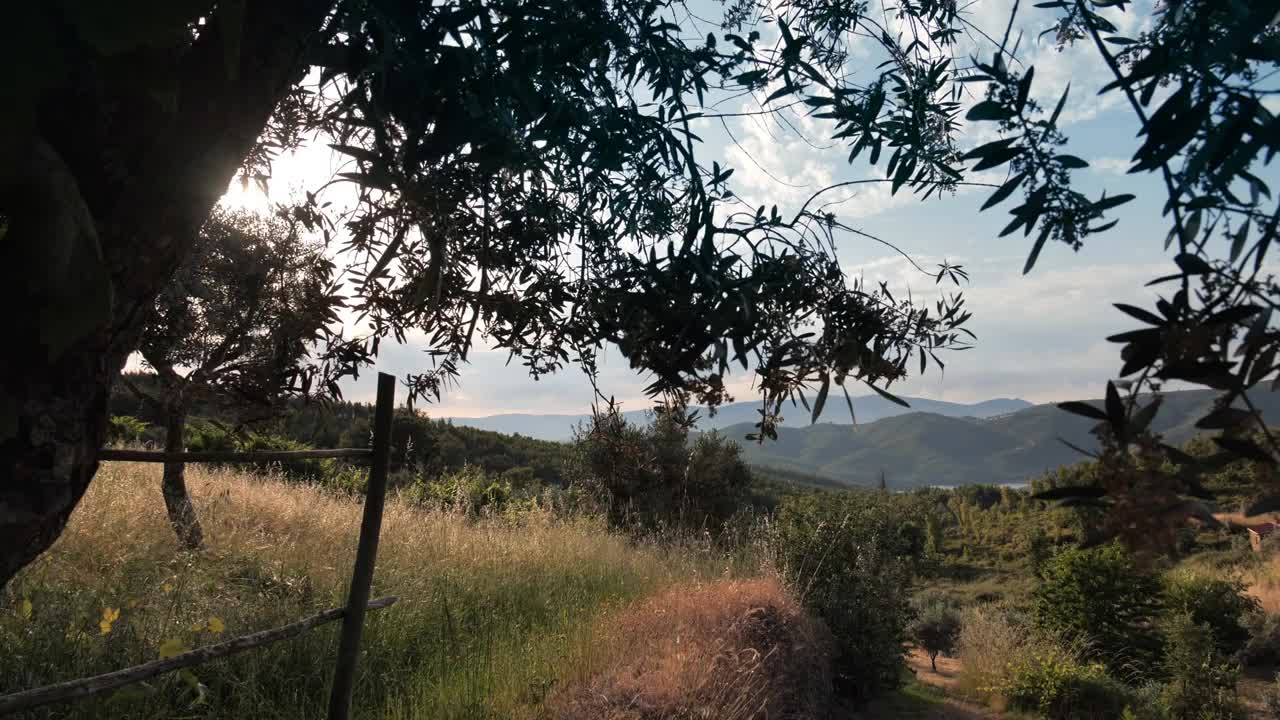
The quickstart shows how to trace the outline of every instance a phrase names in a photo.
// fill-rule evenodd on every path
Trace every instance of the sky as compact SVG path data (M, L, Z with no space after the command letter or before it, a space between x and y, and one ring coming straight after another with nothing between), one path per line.
M1091 167L1073 172L1073 183L1088 196L1133 192L1139 198L1113 212L1120 224L1075 252L1063 244L1047 245L1030 275L1021 273L1032 241L1020 233L998 238L1015 201L978 213L989 192L986 188L922 202L906 191L891 197L887 185L861 185L835 210L847 225L893 242L926 269L943 260L963 264L971 279L963 289L973 317L968 326L979 338L971 350L944 354L945 373L935 368L893 386L896 393L962 403L1011 396L1039 403L1098 396L1120 365L1119 348L1104 338L1135 325L1111 305L1119 301L1148 306L1155 294L1143 284L1174 267L1162 246L1168 226L1160 214L1164 189L1152 176L1126 176L1129 157L1138 146L1136 121L1118 93L1097 94L1110 75L1088 44L1057 51L1050 36L1038 43L1038 32L1052 22L1053 11L1030 8L1023 2L1014 36L1023 31L1019 55L1037 69L1031 95L1050 108L1070 81L1070 96L1060 124L1071 141L1065 151L1089 160ZM750 205L778 205L785 215L817 189L836 182L882 176L883 167L847 164L848 147L824 141L824 127L808 117L787 117L804 138L776 119L754 117L702 122L700 160L736 168L730 187ZM506 413L579 413L589 410L594 395L582 372L572 368L534 382L517 361L507 367L505 351L478 348L462 370L459 384L426 411L435 416L467 417ZM839 261L849 276L887 282L895 294L909 290L917 297L929 297L936 286L901 257L873 241L847 235L837 245ZM327 148L317 143L277 162L268 192L279 200L324 181L334 163ZM376 370L402 375L430 367L421 343L384 344L375 367L342 386L348 399L372 400ZM641 390L647 383L615 351L604 355L600 387L632 410L650 405ZM1009 0L977 0L969 6L970 20L990 35L1001 35L1009 16ZM1150 1L1132 5L1129 12L1106 11L1125 34L1133 35L1150 22ZM225 201L250 206L265 201L258 191L233 185ZM996 138L991 122L969 128L962 142L969 147ZM753 399L750 375L737 374L728 381L738 400ZM722 105L719 111L752 110L756 101L748 99ZM997 183L1003 174L982 178Z

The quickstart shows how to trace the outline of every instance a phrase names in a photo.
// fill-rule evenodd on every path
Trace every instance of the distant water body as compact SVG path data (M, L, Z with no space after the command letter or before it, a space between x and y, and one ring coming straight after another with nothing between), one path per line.
M1028 483L1023 482L1021 483L998 483L994 486L1021 490L1029 487ZM929 486L934 488L952 490L960 487L976 485L984 485L981 483L971 483L964 485L945 485L937 484Z

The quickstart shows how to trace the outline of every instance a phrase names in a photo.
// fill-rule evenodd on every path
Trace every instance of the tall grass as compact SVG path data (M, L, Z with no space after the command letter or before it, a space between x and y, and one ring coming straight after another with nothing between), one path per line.
M156 659L162 651L205 644L224 637L280 625L343 602L360 518L360 502L316 488L222 469L188 468L188 481L207 534L208 548L200 554L180 553L162 508L159 466L106 464L54 548L15 579L0 598L0 694ZM354 704L358 718L516 718L541 716L545 697L567 677L583 677L612 661L612 648L593 637L594 619L632 600L672 585L735 574L744 564L706 547L701 552L632 543L589 519L565 520L538 513L475 521L447 513L428 511L393 497L386 507L374 594L399 596L398 605L370 615ZM182 717L313 718L324 714L337 630L334 624L300 638L195 668L191 675L174 675L112 696L33 711L29 718Z
M984 604L968 608L965 612L956 646L956 655L960 661L962 670L957 681L957 689L964 696L991 704L1002 710L1005 702L1001 692L1016 662L1031 650L1035 640L1026 623L1012 617L1013 611L999 604Z
M1280 614L1280 555L1274 555L1244 569L1242 573L1243 578L1248 585L1248 593L1258 599L1262 609L1271 614Z

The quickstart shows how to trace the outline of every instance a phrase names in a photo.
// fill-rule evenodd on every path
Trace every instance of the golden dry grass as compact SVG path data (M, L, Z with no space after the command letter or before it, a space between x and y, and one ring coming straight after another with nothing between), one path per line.
M922 683L948 691L955 691L958 687L963 666L959 658L954 656L940 655L936 658L937 671L933 671L933 665L927 652L920 648L913 648L907 657L907 664L917 680Z
M1247 592L1258 599L1262 607L1267 613L1280 614L1280 555L1273 554L1263 559L1255 566L1244 570L1243 577L1248 586Z
M208 548L198 555L180 552L163 512L158 465L105 463L59 542L0 594L0 694L157 658L159 647L174 638L191 647L216 640L210 631L194 629L216 616L229 636L284 624L316 610L342 605L361 513L360 501L315 487L225 469L190 467L187 479L205 530ZM370 616L355 704L366 717L541 717L545 695L565 678L585 676L614 660L616 648L598 638L596 618L661 589L729 576L743 568L742 560L714 551L633 543L590 519L559 519L538 512L478 521L421 508L392 497L386 507L374 594L399 596L396 606ZM63 706L43 717L244 717L307 718L322 715L337 630L332 626L295 640L197 669L205 700L172 677L140 695ZM97 624L104 609L121 611L110 633L102 635Z
M473 522L457 514L426 510L391 497L385 509L378 561L378 577L402 592L433 583L433 577L463 569L480 577L517 573L531 569L581 569L584 563L632 569L643 575L662 575L671 559L635 547L620 537L607 535L600 524L586 519L563 522L541 514L522 515L518 526L497 521ZM350 574L361 514L361 501L317 487L225 469L189 468L188 484L207 536L209 556L258 560L283 577L304 576L317 587L338 589ZM179 551L163 512L158 465L106 463L58 542L37 572L57 574L111 576L119 573L127 561L141 554L175 554Z
M999 605L989 604L971 607L965 613L955 655L957 670L953 683L949 687L965 698L982 702L998 710L1004 710L1006 702L999 689L1007 680L1012 666L1017 660L1042 648L1040 644L1026 628L1011 620L1007 609Z
M1238 512L1222 512L1213 514L1215 518L1232 529L1242 529L1252 525L1256 525L1264 523L1275 523L1280 522L1280 513L1268 513L1250 516L1246 516L1242 513Z
M825 717L831 684L830 671L831 640L826 628L808 616L774 578L743 581L723 581L697 587L676 587L602 621L596 635L620 650L611 666L567 685L549 703L557 720L654 720L706 718L737 720Z

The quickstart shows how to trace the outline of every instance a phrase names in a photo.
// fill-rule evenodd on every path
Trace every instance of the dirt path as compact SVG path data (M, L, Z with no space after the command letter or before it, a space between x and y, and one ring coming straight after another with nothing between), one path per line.
M916 679L920 682L937 687L947 692L955 691L961 667L960 662L957 658L939 656L936 661L937 667L937 672L933 671L929 657L924 651L917 649L911 652L907 659L909 668L915 673Z
M998 720L1003 716L991 712L983 708L949 698L935 698L923 699L907 689L891 697L877 701L868 707L849 716L849 720Z
M938 672L933 671L927 654L916 650L908 658L908 665L915 674L916 682L892 696L878 701L860 712L852 715L850 720L998 720L1004 716L986 708L947 696L956 687L960 664L955 659L939 657L937 661Z

